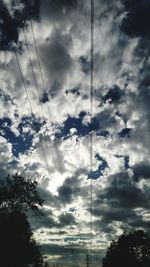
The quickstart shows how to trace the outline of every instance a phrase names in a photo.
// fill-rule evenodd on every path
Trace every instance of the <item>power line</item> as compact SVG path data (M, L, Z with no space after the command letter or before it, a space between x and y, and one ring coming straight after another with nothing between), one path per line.
M29 96L27 88L23 74L21 68L18 57L15 46L14 45L13 43L13 49L16 59L16 60L18 67L20 75L22 80L26 95L27 95L27 100L28 100L32 115L34 115L33 109ZM44 158L45 164L46 162L46 167L50 177L51 177L51 176L47 160L44 148L41 140L40 139L39 137L39 142L40 142ZM35 124L36 130L37 134L38 132L38 130Z
M42 81L43 88L45 92L46 94L47 92L45 84L44 77L44 76L41 64L39 53L38 49L35 35L32 21L30 17L29 15L29 17L30 25L33 38L35 49L37 57L39 69L41 78L41 83ZM47 102L48 114L51 125L53 131L52 121L51 114L49 113L51 113L50 109L50 105L49 101ZM56 153L58 161L60 171L61 173L61 166L59 156L57 152L57 148L56 151Z
M93 165L93 92L94 72L94 0L91 0L91 12L90 16L91 22L91 48L90 53L91 59L90 70L90 110L91 114L90 127L90 172L92 175ZM92 262L93 238L93 218L92 214L93 210L93 183L92 178L91 176L90 183L91 207L90 206L91 218L91 246L90 250L91 258L91 265L92 267Z
M13 43L13 48L17 63L19 70L20 75L23 83L24 88L26 93L27 99L29 103L32 114L33 114L32 104L31 103L27 88L25 81L25 80L22 73L21 68L18 57L15 46L14 45Z
M36 76L34 70L33 62L32 61L29 47L27 39L26 33L23 27L23 32L26 48L27 46L27 51L31 67L34 81L35 86L39 100L39 104L40 102L40 92L38 86L37 79L36 81ZM35 46L37 57L38 55L38 62L40 67L40 71L42 79L42 83L44 84L45 87L44 78L42 72L41 66L38 53L37 46L37 45ZM55 166L55 170L56 169L56 165L55 160L53 149L50 138L49 137L50 143L49 141L52 154L53 161ZM42 114L45 121L46 121L46 120L43 109L41 103L40 105ZM18 0L16 0L16 2L18 9L21 15L21 13L20 6ZM35 38L35 34L34 37L34 42L36 45ZM60 162L59 165L60 167ZM32 32L33 34L33 31Z

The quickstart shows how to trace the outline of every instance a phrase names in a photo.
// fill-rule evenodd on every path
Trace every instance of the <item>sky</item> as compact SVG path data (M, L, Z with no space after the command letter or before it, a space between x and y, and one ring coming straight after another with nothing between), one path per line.
M111 241L127 230L143 229L148 232L150 228L150 106L150 83L149 72L150 60L149 56L150 46L150 0L94 0L94 41L93 72L94 76L93 85L93 111L91 115L90 75L91 71L91 28L90 24L91 6L91 0L31 0L2 0L0 4L0 152L0 177L4 178L8 174L18 173L26 177L31 176L39 182L39 192L44 201L43 211L44 217L38 220L30 217L31 225L36 239L49 263L56 263L68 267L85 266L86 256L91 247L91 217L93 223L92 258L94 267L101 266L101 262ZM92 171L91 166L91 135L92 137ZM93 196L91 211L91 183Z

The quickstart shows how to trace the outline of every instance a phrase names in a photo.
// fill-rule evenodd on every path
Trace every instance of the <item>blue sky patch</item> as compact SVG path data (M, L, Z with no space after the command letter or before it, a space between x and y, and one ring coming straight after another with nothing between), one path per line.
M35 118L35 116L30 117L26 116L24 116L21 121L19 125L18 126L19 129L21 134L23 133L23 129L24 127L28 127L35 131L35 132L39 132L41 128L45 123L43 120L43 122L38 119Z
M102 97L102 99L105 103L108 99L110 102L118 102L121 98L123 96L123 92L122 91L118 86L115 86L107 92L107 94Z
M123 138L124 138L128 137L129 139L130 135L131 128L124 128L120 133L119 131L119 136Z
M40 100L40 102L44 104L45 103L49 101L48 93L46 92L44 92Z
M96 160L100 162L100 163L97 170L92 172L93 173L89 173L88 175L88 179L93 179L95 180L102 176L103 176L103 172L104 172L107 167L108 169L108 165L107 161L106 161L97 153L95 156Z
M71 127L76 129L76 133L80 138L80 136L84 136L88 135L91 131L92 130L98 130L99 128L99 124L97 120L97 118L93 118L92 123L93 124L87 123L89 124L85 124L82 122L84 117L86 114L86 112L82 111L79 115L79 117L73 117L69 116L64 123L64 125L63 126L58 128L58 132L55 133L55 137L57 138L61 138L66 139L69 137Z
M99 136L108 137L109 135L109 131L104 130L99 132L95 135Z
M80 95L79 88L71 88L73 89L66 90L65 93L67 94L71 93L78 96Z
M114 155L118 158L123 158L124 162L124 167L126 170L130 168L129 161L129 156L128 155L126 156L118 155Z
M15 135L11 129L11 127L12 123L10 119L5 117L6 118L0 119L0 135L4 137L8 142L12 144L12 152L14 156L18 157L19 153L23 153L30 149L31 145L32 147L33 134L30 133L30 130L26 132L23 132L23 127L30 127L34 132L38 132L43 124L40 122L39 122L32 117L23 117L22 120L18 126L18 128L20 135L18 136Z
M125 156L124 159L124 163L125 169L129 169L130 168L129 163L129 156Z
M71 236L70 237L66 237L64 238L64 242L68 242L80 240L86 240L90 238L88 237L83 237L77 236L79 237Z
M75 128L77 132L77 135L82 136L83 136L87 135L90 131L90 124L86 125L82 123L83 117L84 117L86 113L84 112L82 112L80 113L78 118L72 117L69 116L64 123L64 126L59 128L60 132L56 132L55 134L56 138L61 138L66 139L69 134L70 134L70 130L71 128Z

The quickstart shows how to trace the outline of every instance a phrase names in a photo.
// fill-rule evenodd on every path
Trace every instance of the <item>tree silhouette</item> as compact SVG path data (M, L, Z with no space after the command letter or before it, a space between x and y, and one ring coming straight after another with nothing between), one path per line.
M39 206L42 206L42 200L39 195L37 191L37 182L32 180L31 178L24 178L18 175L14 176L9 176L5 179L1 180L0 187L0 266L7 267L27 267L31 265L33 267L39 267L43 266L43 260L42 255L33 237L33 236L26 212L31 210L35 216L39 215Z
M132 233L125 233L120 236L117 241L113 241L107 251L106 255L103 260L103 267L133 267L149 267L150 265L150 236L147 234L142 230L139 230Z
M2 265L2 266L7 267L26 267L30 264L31 264L36 267L41 267L43 263L43 261L42 256L38 247L33 237L29 222L28 221L26 215L18 212L14 212L9 214L7 213L1 212L0 215L0 261Z
M0 185L0 210L2 210L9 213L10 212L14 211L15 212L26 212L30 210L36 215L40 214L39 207L40 206L42 206L43 201L37 191L37 181L31 179L30 177L26 178L16 174L16 175L11 176L7 176L6 178L1 180Z

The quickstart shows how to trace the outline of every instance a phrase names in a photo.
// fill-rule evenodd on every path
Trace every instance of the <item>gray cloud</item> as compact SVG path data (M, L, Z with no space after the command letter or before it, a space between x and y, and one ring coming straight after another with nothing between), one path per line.
M133 166L134 177L135 181L139 181L141 179L150 179L150 164L147 162L141 162Z
M79 196L84 197L86 194L86 189L83 185L82 187L82 181L79 177L82 173L87 174L86 170L84 169L77 169L77 170L72 177L65 179L64 183L58 189L59 199L60 203L64 204L71 203Z
M74 216L70 213L64 213L60 215L59 218L59 227L62 227L60 228L67 226L72 226L76 224L76 221Z
M58 207L60 204L56 195L55 197L50 191L45 188L39 187L39 189L38 189L41 196L44 201L44 204L52 207Z
M71 203L76 196L79 195L80 191L80 183L77 177L71 177L73 178L68 178L66 179L61 187L60 186L58 190L60 202L65 204L66 203Z
M44 210L42 211L42 215L37 221L37 218L31 217L30 213L28 218L32 226L33 231L37 230L38 229L46 228L49 229L58 227L58 223L53 219L53 214L51 210Z
M51 84L49 91L51 95L52 96L56 96L63 87L66 77L70 72L73 66L73 61L69 52L69 51L71 44L71 38L70 34L67 34L63 33L59 30L54 30L51 36L47 40L45 45L40 47L40 53L41 59L45 68Z
M47 19L48 20L53 21L57 21L61 22L62 20L66 20L68 16L69 16L71 12L75 11L75 10L77 7L78 0L54 0L56 1L50 0L45 0L41 1L41 16Z
M143 217L138 215L135 210L137 208L145 209L149 209L149 191L141 190L133 180L133 178L128 175L125 171L124 173L119 173L108 177L108 186L104 190L99 192L96 199L94 200L93 207L93 215L102 219L95 221L95 226L104 229L111 232L112 230L110 227L110 231L108 225L113 222L118 222L122 223L128 227L140 227L140 225L147 228L148 223L144 222Z

